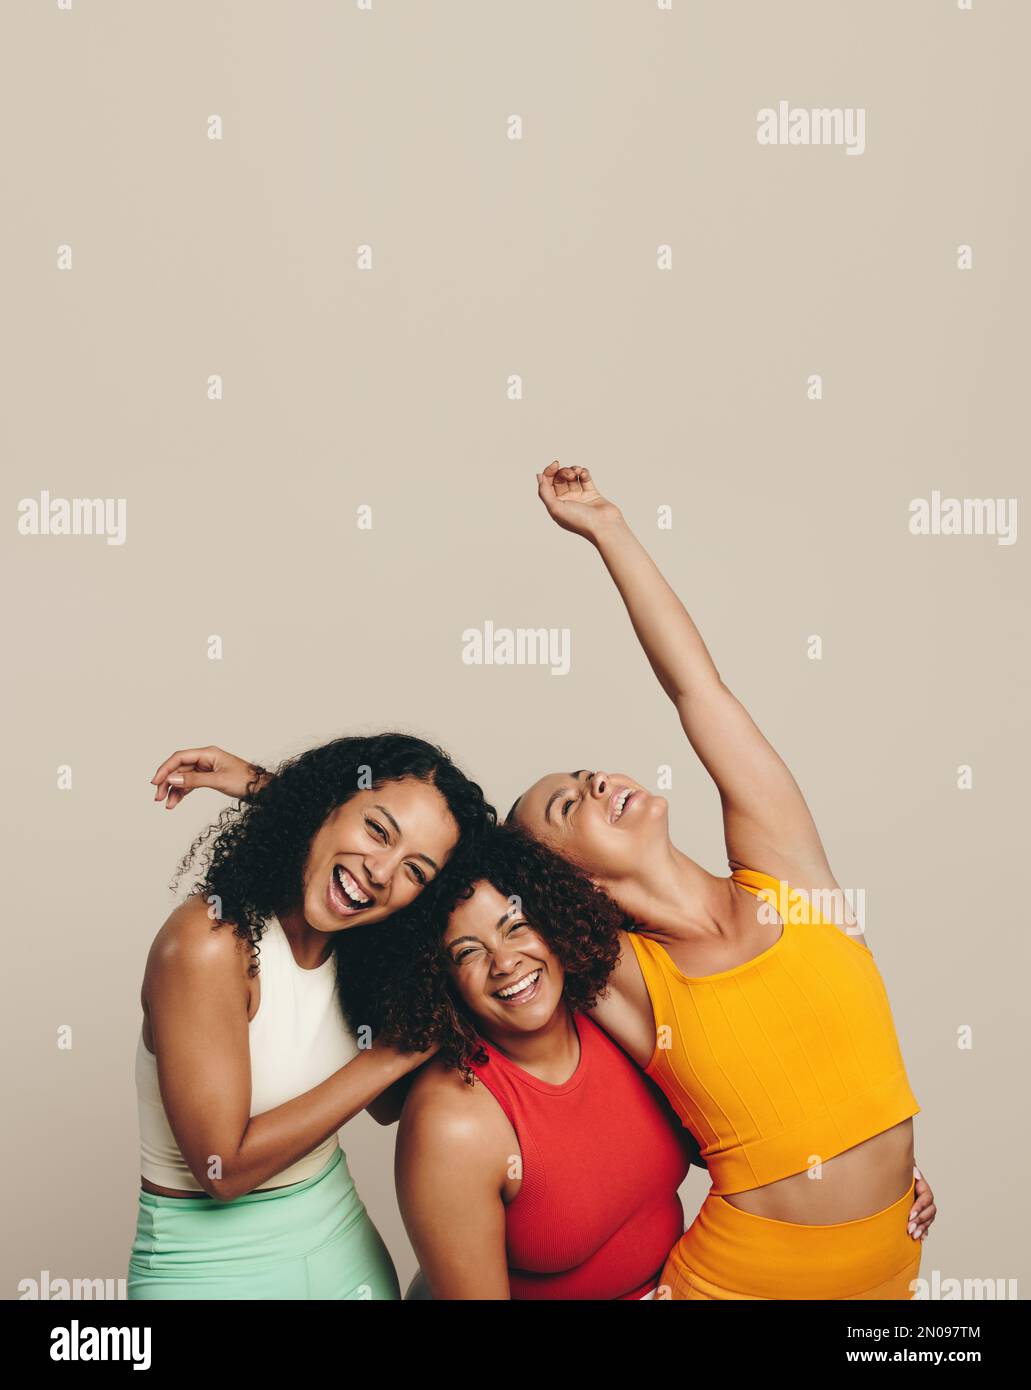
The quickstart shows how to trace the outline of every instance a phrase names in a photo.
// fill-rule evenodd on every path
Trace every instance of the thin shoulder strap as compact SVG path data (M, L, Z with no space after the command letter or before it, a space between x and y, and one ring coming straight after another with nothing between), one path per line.
M732 871L732 879L754 895L763 897L777 912L782 922L786 925L790 919L790 886L784 882L760 871L739 868Z
M758 871L746 869L737 869L732 872L732 878L743 887L757 895L763 895L776 909L783 923L808 923L814 925L827 925L815 910L810 894L802 889Z

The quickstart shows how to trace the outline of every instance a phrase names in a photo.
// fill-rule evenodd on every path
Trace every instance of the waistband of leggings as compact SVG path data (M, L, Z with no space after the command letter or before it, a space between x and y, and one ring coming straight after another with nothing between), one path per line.
M882 1283L906 1266L918 1248L907 1233L907 1218L915 1193L915 1177L904 1195L881 1211L852 1221L823 1225L790 1223L745 1212L711 1193L672 1256L702 1277L723 1288L762 1298L846 1297Z
M308 1178L296 1183L277 1188L255 1190L225 1202L206 1196L194 1198L170 1197L152 1193L140 1187L138 1200L142 1206L188 1212L206 1209L216 1205L221 1208L236 1207L256 1202L289 1198L311 1189L328 1178L340 1165L344 1163L344 1177L350 1178L343 1150L338 1146L319 1172Z

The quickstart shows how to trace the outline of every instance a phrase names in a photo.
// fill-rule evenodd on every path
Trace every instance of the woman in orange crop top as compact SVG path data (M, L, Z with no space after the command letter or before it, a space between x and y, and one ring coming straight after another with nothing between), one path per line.
M543 776L518 799L507 818L586 869L638 926L624 937L620 960L594 1016L657 1082L698 1141L714 1182L697 1218L672 1252L662 1277L666 1295L675 1298L908 1298L920 1266L920 1242L936 1209L914 1166L912 1117L920 1108L910 1089L881 976L832 872L806 801L787 767L723 682L693 621L614 505L599 494L586 469L560 468L556 461L538 476L538 494L556 524L594 543L624 601L636 634L695 751L719 789L730 878L711 875L669 840L667 802L627 775L584 770Z

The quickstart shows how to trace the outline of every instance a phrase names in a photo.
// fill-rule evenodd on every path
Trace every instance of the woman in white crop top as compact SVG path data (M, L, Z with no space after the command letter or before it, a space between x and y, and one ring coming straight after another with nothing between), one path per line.
M252 768L247 799L196 840L180 866L181 873L203 852L203 869L190 897L169 916L150 949L142 990L143 1022L135 1056L141 1151L137 1228L128 1270L130 1299L399 1298L393 1263L352 1184L336 1132L363 1107L383 1123L396 1117L395 1099L382 1094L436 1051L404 1052L379 1039L368 1046L369 1028L362 1017L343 1018L336 973L345 967L352 982L371 932L389 916L394 949L405 945L405 908L436 880L459 843L471 847L495 811L441 749L406 734L385 734L336 740L292 759L271 774ZM213 772L218 750L186 750L164 763L155 776L156 798L173 806L189 789L183 766Z

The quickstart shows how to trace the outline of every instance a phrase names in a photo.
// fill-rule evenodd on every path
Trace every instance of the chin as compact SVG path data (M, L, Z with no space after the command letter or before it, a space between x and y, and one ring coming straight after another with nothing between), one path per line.
M544 1027L552 1019L558 1008L562 998L561 991L553 998L543 997L535 1000L523 1009L503 1010L503 1021L511 1028L532 1033Z
M646 814L645 823L648 830L653 834L660 830L668 837L669 805L668 800L662 795L651 795L645 809Z
M499 1018L492 1016L490 1022L496 1027L501 1024L513 1031L522 1031L530 1033L540 1030L549 1020L554 1012L554 1007L536 1000L532 1007L518 1011L506 1012Z
M305 904L305 919L309 927L323 934L332 935L349 927L352 923L336 916L328 911L324 903L316 897L315 901Z

